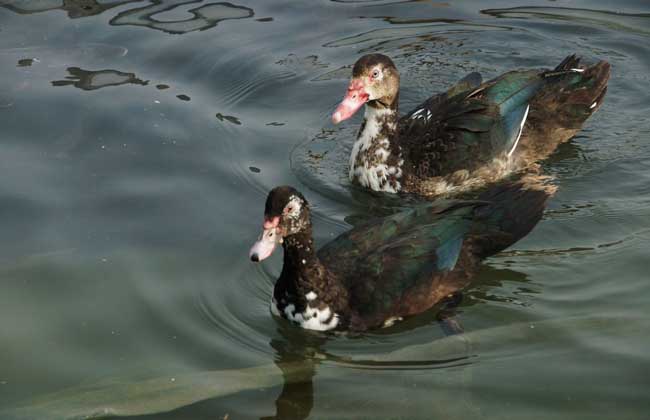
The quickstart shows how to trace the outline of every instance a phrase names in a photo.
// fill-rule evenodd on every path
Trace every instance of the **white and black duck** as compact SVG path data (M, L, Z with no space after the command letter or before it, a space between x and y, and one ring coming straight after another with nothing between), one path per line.
M351 81L345 97L332 116L333 123L338 123L349 118L365 104L365 115L350 157L349 176L352 182L373 190L394 193L402 191L423 195L433 195L470 188L499 179L514 170L522 169L547 156L561 143L570 139L580 130L583 124L602 104L610 72L610 65L605 60L589 67L583 66L577 56L569 56L554 69L512 71L483 83L480 73L472 73L444 93L433 96L404 116L400 116L398 110L400 78L397 68L389 57L381 54L370 54L362 57L354 64Z

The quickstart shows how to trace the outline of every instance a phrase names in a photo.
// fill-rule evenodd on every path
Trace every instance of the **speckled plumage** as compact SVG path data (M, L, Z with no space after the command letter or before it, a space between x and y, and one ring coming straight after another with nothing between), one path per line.
M353 146L350 158L350 179L362 186L377 191L395 193L401 190L402 167L403 163L400 150L388 139L397 130L397 119L394 112L388 109L371 107L367 107L364 121L358 137Z
M512 171L520 169L548 156L559 144L568 140L576 134L588 117L599 108L603 101L609 76L609 63L602 61L592 67L583 67L576 56L569 56L554 69L512 71L483 83L479 74L473 73L445 92L432 97L401 118L398 111L399 75L390 58L379 54L370 54L359 59L353 70L353 83L363 84L370 93L365 118L353 149L353 156L350 161L350 178L353 182L374 190L389 192L405 191L422 195L433 195L476 187L500 179ZM364 143L391 152L381 158L400 170L400 176L389 177L385 183L370 182L370 168L377 168L375 155L356 153ZM387 73L381 81L370 80L368 74L379 68ZM379 109L382 117L377 117Z

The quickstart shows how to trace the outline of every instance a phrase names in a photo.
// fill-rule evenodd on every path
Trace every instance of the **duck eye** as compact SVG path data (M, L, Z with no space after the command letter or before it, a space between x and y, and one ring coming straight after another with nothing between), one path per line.
M290 207L287 207L286 211L288 212L286 213L291 213L293 211L293 207L292 206L288 206Z
M372 73L372 78L376 78L375 79L379 76L379 71L375 69Z

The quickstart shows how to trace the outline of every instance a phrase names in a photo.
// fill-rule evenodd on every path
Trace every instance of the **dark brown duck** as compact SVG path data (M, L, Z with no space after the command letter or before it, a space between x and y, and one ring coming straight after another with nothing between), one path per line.
M553 193L551 188L519 181L505 183L482 194L477 201L439 200L357 226L338 237L317 251L313 239L309 204L302 194L289 186L276 187L269 194L266 202L262 235L251 249L249 258L256 262L268 258L279 243L284 249L283 269L275 285L271 307L273 313L310 330L345 330L360 331L390 325L396 320L425 311L447 296L466 286L475 274L481 260L508 247L526 235L539 222L548 197Z

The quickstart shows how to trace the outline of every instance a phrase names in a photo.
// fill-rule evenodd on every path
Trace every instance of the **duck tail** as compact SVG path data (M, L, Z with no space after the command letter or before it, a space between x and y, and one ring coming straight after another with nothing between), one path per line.
M507 248L528 234L541 219L548 200L555 192L556 187L548 183L549 178L533 175L529 175L514 181L508 181L492 186L477 198L487 203L483 206L477 207L474 213L474 221L469 237L471 241L474 254L481 258L486 258Z
M610 75L610 63L602 61L590 66L586 66L581 63L581 59L574 54L565 58L555 69L541 73L547 84L534 98L531 104L532 109L546 110L552 113L556 124L567 130L580 129L583 123L602 105L607 89L607 85Z
M525 140L518 147L522 158L532 161L538 160L547 156L554 151L559 144L568 141L578 133L587 119L602 105L607 89L607 85L610 75L610 65L604 60L590 66L583 65L580 58L575 55L567 56L555 69L540 73L543 85L530 100L530 112L526 121Z

